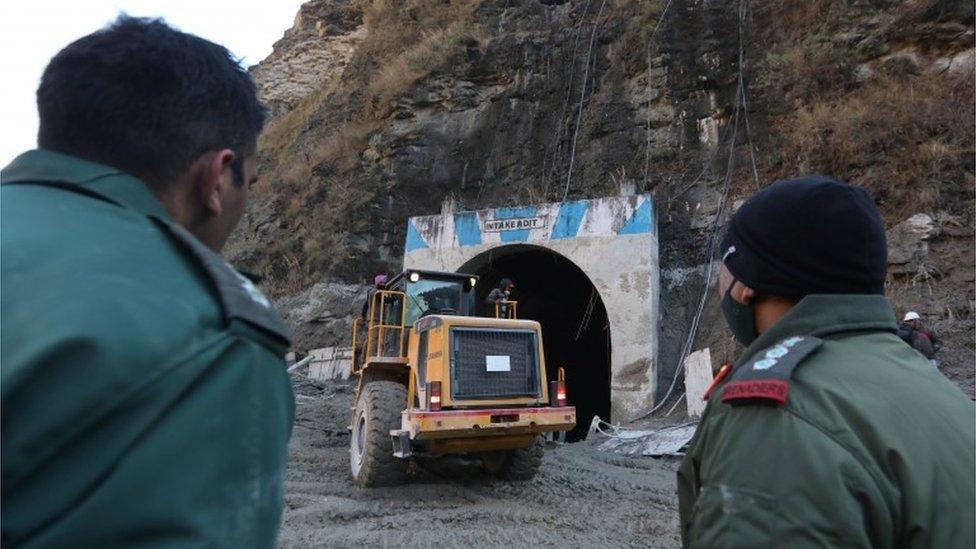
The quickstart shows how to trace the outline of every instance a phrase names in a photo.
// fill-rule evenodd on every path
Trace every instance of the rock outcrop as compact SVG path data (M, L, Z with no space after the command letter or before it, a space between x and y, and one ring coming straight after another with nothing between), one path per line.
M328 87L331 81L341 75L357 46L365 35L361 10L351 5L348 1L332 0L328 2L310 2L303 5L296 17L293 27L285 32L285 36L274 45L272 54L250 70L253 77L258 84L260 97L273 115L279 115L292 109L304 99L316 91Z
M922 213L913 216L889 229L887 235L889 271L894 275L917 275L922 271L928 273L924 263L929 256L930 248L929 243L939 232L935 222L929 215Z
M318 283L300 293L276 300L275 307L282 312L284 321L292 328L296 351L303 353L315 348L349 344L353 318L359 315L367 294L366 287L359 285L335 283Z

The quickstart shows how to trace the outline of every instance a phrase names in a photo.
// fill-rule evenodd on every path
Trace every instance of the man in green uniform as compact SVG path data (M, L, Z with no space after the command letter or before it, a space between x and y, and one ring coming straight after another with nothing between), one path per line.
M289 342L286 331L265 297L216 254L244 211L249 184L255 179L255 145L266 115L248 75L223 47L175 30L158 21L122 17L111 26L68 45L47 66L38 91L39 149L22 154L0 173L0 223L2 296L0 300L0 404L2 408L2 543L4 547L266 547L273 544L280 519L283 478L295 403L282 358Z
M720 280L723 313L733 335L748 347L723 385L713 393L678 474L681 525L684 546L712 548L803 547L974 547L976 444L973 403L896 335L896 319L883 293L886 268L885 226L869 196L862 190L827 177L813 176L772 184L747 201L734 216L725 240Z

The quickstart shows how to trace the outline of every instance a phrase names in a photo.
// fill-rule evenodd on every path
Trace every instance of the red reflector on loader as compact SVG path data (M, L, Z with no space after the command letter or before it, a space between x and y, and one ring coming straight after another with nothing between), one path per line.
M429 410L434 411L441 411L441 381L429 382Z

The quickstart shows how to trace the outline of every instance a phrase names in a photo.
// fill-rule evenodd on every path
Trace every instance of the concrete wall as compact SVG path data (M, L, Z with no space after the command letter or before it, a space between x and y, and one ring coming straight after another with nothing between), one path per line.
M628 421L640 416L652 407L657 381L656 360L659 283L658 244L652 197L637 195L539 205L513 207L410 218L403 268L455 271L475 257L507 245L530 244L546 248L571 260L587 275L597 290L607 310L611 333L611 408L614 421Z

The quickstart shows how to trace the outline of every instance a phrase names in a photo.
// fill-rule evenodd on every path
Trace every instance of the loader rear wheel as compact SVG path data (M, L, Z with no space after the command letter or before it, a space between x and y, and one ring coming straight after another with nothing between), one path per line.
M356 483L362 487L390 486L404 483L407 478L408 461L394 456L393 444L390 431L401 427L401 413L406 405L406 387L399 383L390 381L371 381L366 384L360 392L355 409L350 440L350 463L352 475Z
M483 463L488 472L501 479L512 481L527 481L533 479L540 467L544 451L544 442L541 436L536 439L533 445L527 448L488 453L483 458Z

